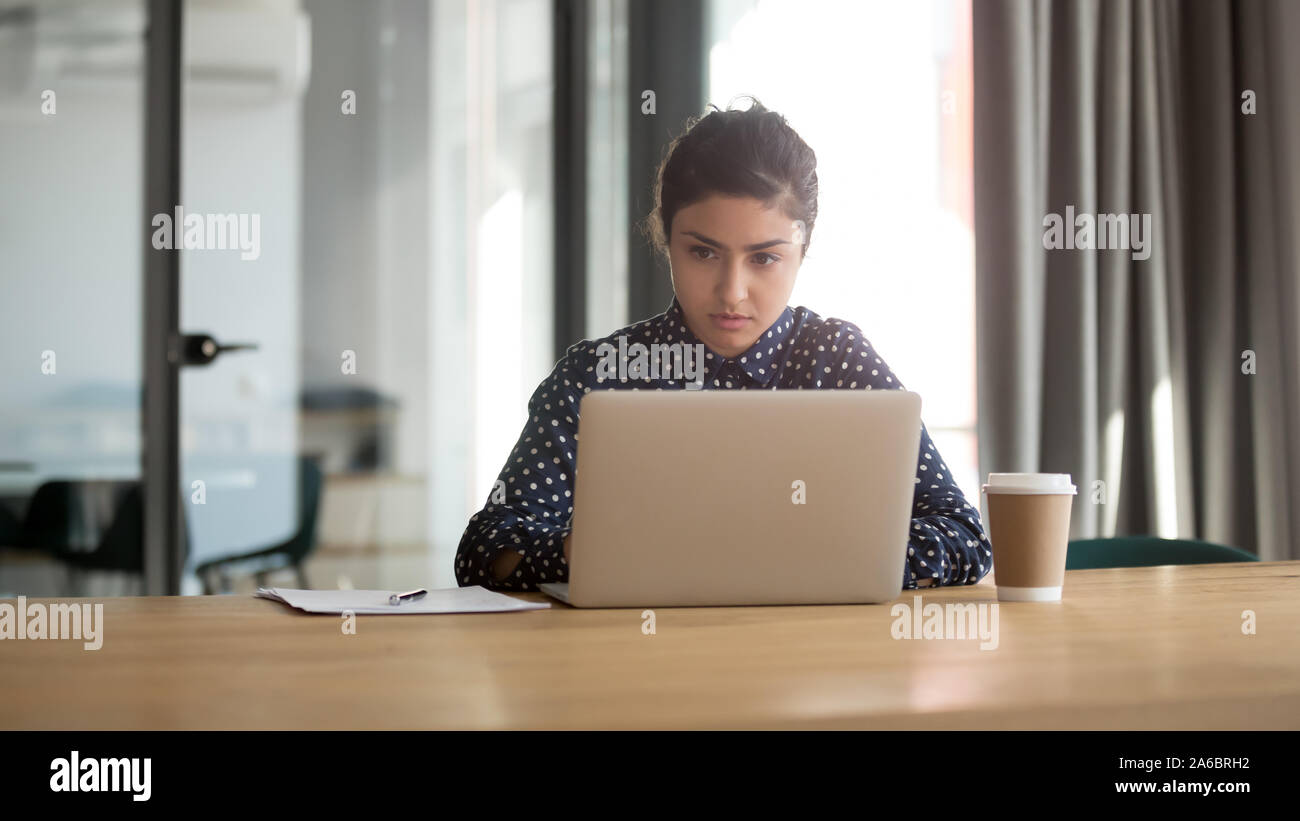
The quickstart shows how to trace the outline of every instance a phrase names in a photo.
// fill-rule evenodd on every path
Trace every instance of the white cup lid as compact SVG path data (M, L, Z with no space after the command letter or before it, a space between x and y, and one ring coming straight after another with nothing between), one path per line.
M1078 489L1071 482L1070 474L1033 473L989 473L988 482L981 487L982 491L986 493L1031 494L1076 494Z

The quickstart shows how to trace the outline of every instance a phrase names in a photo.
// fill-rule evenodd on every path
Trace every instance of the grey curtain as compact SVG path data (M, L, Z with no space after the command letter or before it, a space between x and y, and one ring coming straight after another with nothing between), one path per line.
M1035 2L1031 0L974 0L974 150L980 467L982 472L1069 472L1079 487L1072 518L1072 538L1138 534L1205 539L1252 551L1265 561L1300 558L1300 337L1297 333L1300 199L1300 4L1283 0L1115 0L1111 2ZM1100 215L1151 215L1145 250L1100 248ZM1074 237L1094 249L1053 247L1059 238L1048 235L1053 213L1073 236L1082 214L1092 215L1093 232Z

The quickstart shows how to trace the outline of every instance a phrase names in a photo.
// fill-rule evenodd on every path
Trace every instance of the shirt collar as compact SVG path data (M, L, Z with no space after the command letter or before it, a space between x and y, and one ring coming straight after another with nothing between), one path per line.
M712 359L706 358L706 371L710 376L730 362L754 383L765 385L774 377L777 363L781 361L784 351L776 349L778 344L784 345L794 325L794 312L787 306L775 322L766 329L749 349L733 359L729 360L711 349L691 331L678 300L674 295L671 305L664 315L664 320L669 332L674 334L681 333L688 344L705 344L705 350L712 355Z

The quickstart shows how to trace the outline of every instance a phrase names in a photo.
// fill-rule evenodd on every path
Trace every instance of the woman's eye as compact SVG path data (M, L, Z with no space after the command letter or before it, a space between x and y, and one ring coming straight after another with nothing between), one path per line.
M763 252L755 255L754 260L762 267L767 267L775 264L780 261L780 258L772 254ZM704 246L695 246L690 249L690 253L694 255L700 260L705 260L709 258L708 255L713 253L711 248Z

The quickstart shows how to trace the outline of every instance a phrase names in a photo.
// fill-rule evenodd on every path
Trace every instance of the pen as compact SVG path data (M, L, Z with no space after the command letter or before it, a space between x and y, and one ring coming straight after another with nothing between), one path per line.
M427 590L422 588L399 594L394 594L390 595L389 600L390 605L398 605L403 602L416 600L423 597L427 594Z

